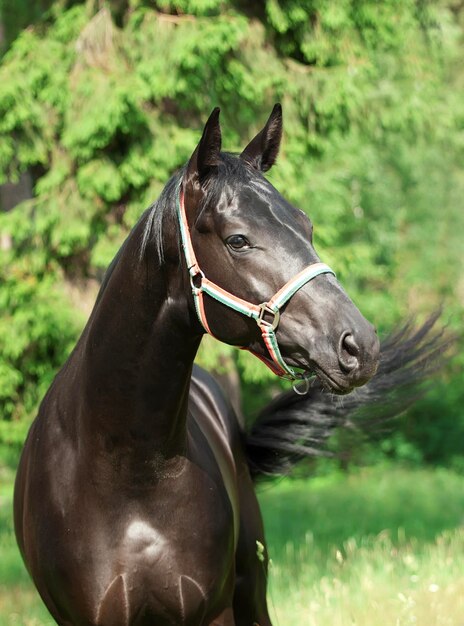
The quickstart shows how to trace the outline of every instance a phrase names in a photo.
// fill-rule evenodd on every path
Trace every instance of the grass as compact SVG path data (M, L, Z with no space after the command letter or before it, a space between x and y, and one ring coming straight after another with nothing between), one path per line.
M276 566L273 573L270 593L276 618L273 622L278 625L289 624L328 626L366 626L385 625L462 626L464 618L464 576L462 550L464 546L464 532L444 534L431 545L425 546L417 542L397 548L387 534L366 545L358 544L355 540L344 543L344 553L334 550L331 555L327 555L324 575L316 578L314 568L305 564L313 555L311 542L299 547L295 554L299 564L293 570L293 579L291 583L288 575L292 570L286 561Z
M270 588L269 601L275 626L464 626L464 479L447 470L410 470L398 468L376 468L345 476L336 475L310 480L288 480L260 486L259 495L264 515L270 554L273 561L269 575ZM15 546L11 518L12 477L1 475L0 495L0 626L48 626L53 624L29 581Z
M286 481L269 489L264 489L260 495L273 565L269 573L270 585L269 598L276 626L379 626L383 625L464 626L464 483L463 478L445 470L415 470L377 468L349 476L309 481Z

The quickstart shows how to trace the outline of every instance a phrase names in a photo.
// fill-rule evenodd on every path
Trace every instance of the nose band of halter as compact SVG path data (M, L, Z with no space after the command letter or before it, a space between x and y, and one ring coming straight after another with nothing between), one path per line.
M262 338L269 353L270 359L250 349L246 348L266 364L276 375L293 381L306 378L304 374L297 372L284 361L279 348L275 332L280 320L280 310L297 291L307 283L319 275L329 273L335 276L335 272L327 265L323 263L315 263L308 266L291 279L267 302L259 304L253 304L230 293L206 278L199 266L194 252L184 206L183 195L179 186L176 198L176 202L181 235L182 245L187 263L197 316L205 331L214 337L209 327L204 306L203 294L207 294L214 299L240 313L255 320L261 331Z

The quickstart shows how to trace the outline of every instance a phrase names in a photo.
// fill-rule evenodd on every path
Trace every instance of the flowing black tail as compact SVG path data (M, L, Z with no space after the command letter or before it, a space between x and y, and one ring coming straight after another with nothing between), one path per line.
M430 317L418 330L409 322L382 342L379 369L369 383L346 396L337 396L327 392L317 380L305 396L296 395L293 391L286 392L274 400L262 411L246 436L246 450L251 473L254 477L287 474L296 463L304 458L326 454L324 443L335 428L355 426L365 429L381 424L401 413L423 394L435 373L442 369L445 360L444 354L455 339L434 327L441 313L437 312Z

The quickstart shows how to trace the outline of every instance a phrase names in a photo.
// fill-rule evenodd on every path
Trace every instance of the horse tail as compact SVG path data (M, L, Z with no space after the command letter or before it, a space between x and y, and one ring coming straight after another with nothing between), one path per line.
M455 339L444 328L437 329L436 324L441 312L435 312L418 328L410 321L389 335L381 344L379 368L374 377L364 386L345 396L337 396L325 390L317 380L304 397L291 391L283 393L262 410L246 435L246 453L251 473L254 478L267 475L284 475L289 473L295 464L305 458L330 455L324 444L336 428L359 428L363 431L377 427L399 415L424 394L430 386L432 377L442 369L447 359L445 355Z

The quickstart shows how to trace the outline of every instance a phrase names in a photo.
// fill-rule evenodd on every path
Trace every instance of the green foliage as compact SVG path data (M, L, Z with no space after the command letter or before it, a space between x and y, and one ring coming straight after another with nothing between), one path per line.
M403 421L400 427L404 438L419 451L426 462L436 464L452 464L458 472L464 470L462 443L464 436L464 389L462 384L463 358L457 359L447 377L438 381L426 399L419 402L408 412L407 419Z
M63 296L50 276L37 274L24 264L18 263L8 267L0 268L0 310L4 311L0 319L0 408L3 419L0 423L0 441L12 444L20 444L24 439L29 419L33 417L37 406L37 400L44 395L54 376L57 369L63 362L73 343L77 330L77 325L70 322L72 316L69 307L63 304Z
M462 27L458 12L440 3L303 0L266 0L261 7L228 0L120 1L53 4L42 21L18 34L0 64L0 181L15 180L26 168L34 175L34 198L0 219L0 234L10 237L12 249L0 251L0 301L7 312L0 336L0 411L8 421L28 418L76 335L83 320L66 305L70 283L100 277L135 220L158 194L171 173L189 158L209 109L221 105L226 147L237 151L260 128L275 100L284 103L285 138L279 163L268 178L293 202L308 212L315 224L315 241L322 258L332 265L361 309L383 330L410 311L431 310L442 297L457 320L463 305L454 299L464 215L462 204L464 178L458 166L462 157L464 106L459 94ZM214 369L233 362L243 376L246 408L255 408L257 396L279 386L265 368L243 351L232 357L227 347L209 344L200 352L199 361ZM28 22L41 12L22 17Z

